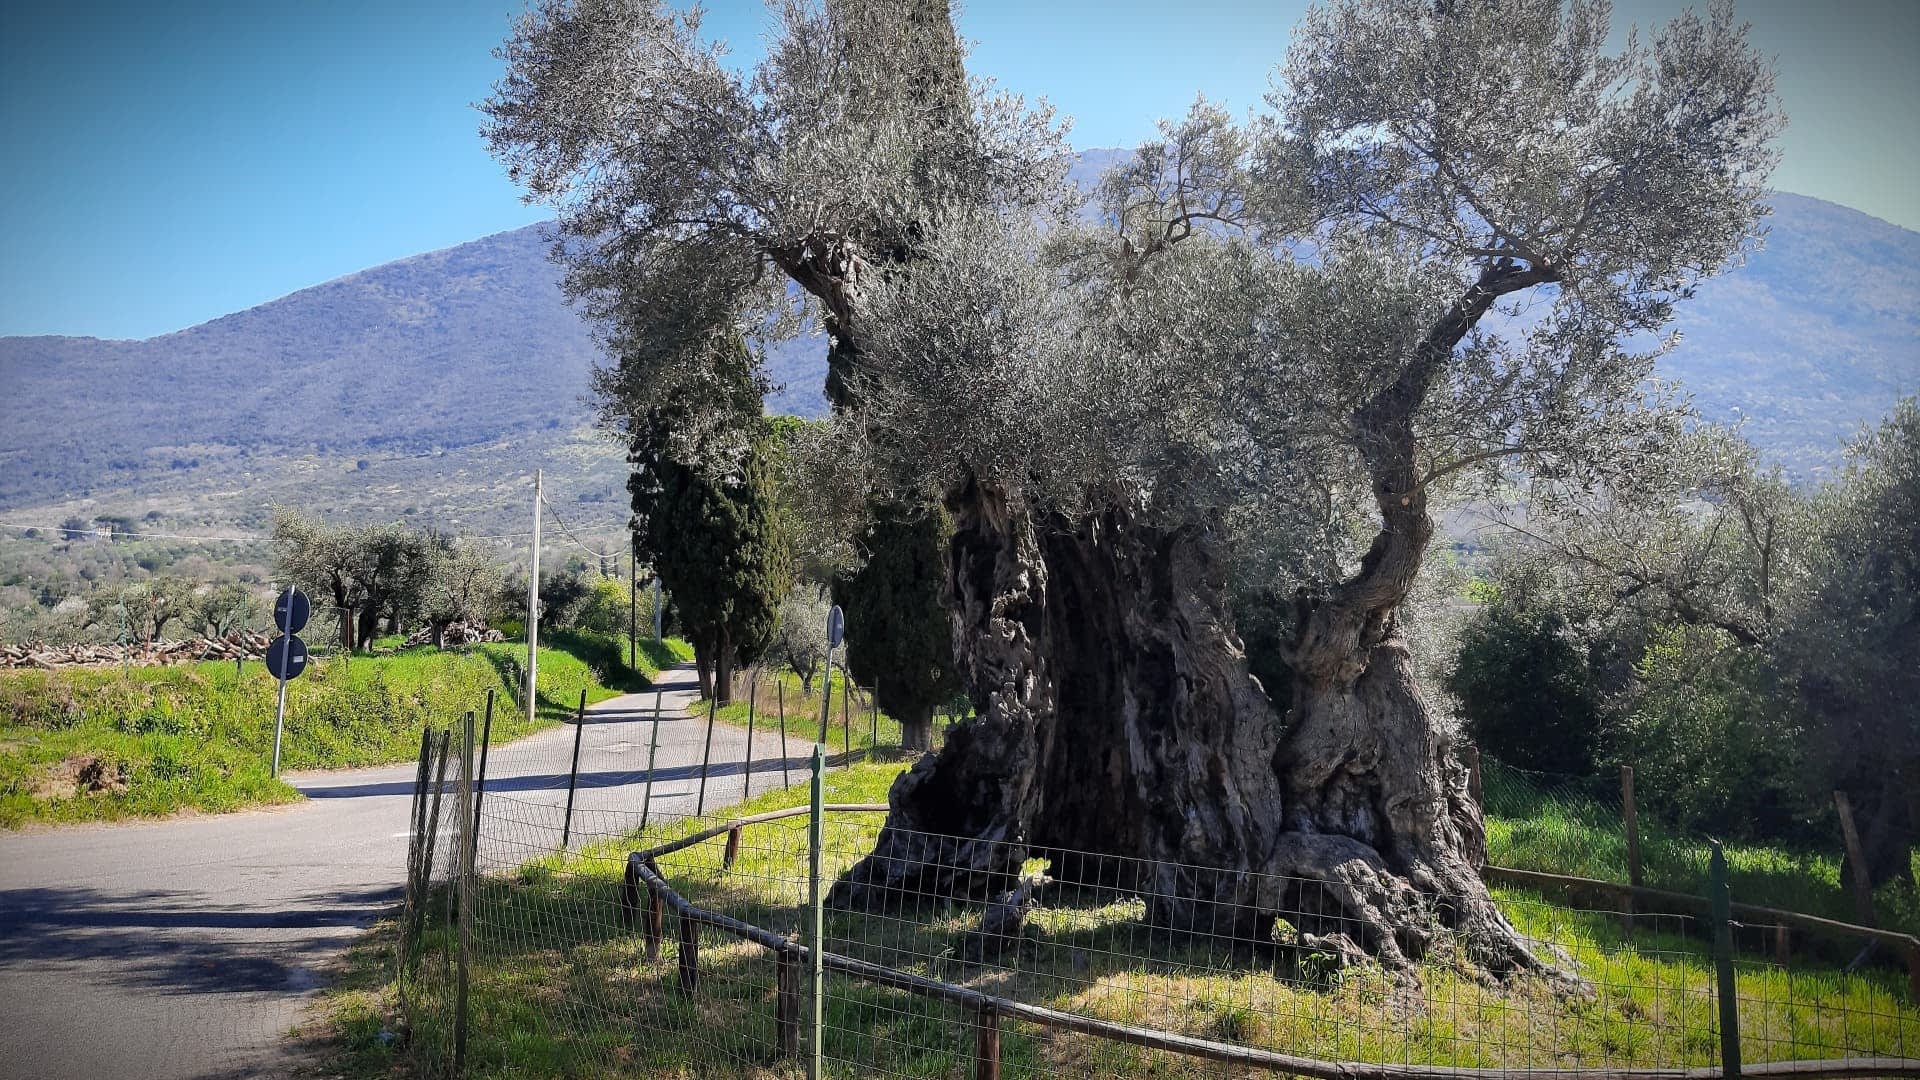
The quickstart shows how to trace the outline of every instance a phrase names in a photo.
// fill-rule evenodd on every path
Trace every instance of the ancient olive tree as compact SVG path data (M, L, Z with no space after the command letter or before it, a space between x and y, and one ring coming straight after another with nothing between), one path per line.
M1603 5L1346 0L1315 11L1300 29L1269 115L1245 127L1203 105L1101 184L1097 222L1047 215L1063 196L1046 118L977 92L962 99L944 3L848 2L782 7L782 31L751 81L726 72L687 20L645 3L547 3L520 25L491 111L493 145L532 192L561 206L571 286L622 348L623 374L674 395L698 391L690 343L724 325L758 329L783 308L783 274L817 302L831 339L843 437L886 491L940 494L954 522L946 570L959 670L978 717L896 784L879 848L834 888L836 904L880 904L905 893L975 894L1000 886L1034 850L1107 851L1144 858L1153 920L1261 938L1277 910L1351 933L1350 947L1401 965L1432 941L1431 910L1465 934L1480 962L1500 970L1536 963L1477 880L1481 823L1415 682L1397 622L1430 540L1435 488L1512 468L1573 481L1633 468L1635 448L1671 430L1663 410L1643 408L1654 335L1693 281L1736 256L1755 230L1775 119L1769 74L1723 8L1607 55ZM1250 597L1279 608L1286 687L1275 703L1250 676L1233 626Z
M1604 7L1550 3L1433 5L1360 0L1321 7L1300 27L1269 116L1244 129L1204 103L1102 184L1103 228L1033 230L1005 217L943 232L938 251L871 291L867 304L874 401L896 460L947 491L957 527L951 555L961 667L982 718L900 782L881 847L835 890L843 904L960 885L978 871L1005 873L1007 847L1116 850L1156 860L1157 918L1178 924L1237 911L1236 929L1256 937L1268 911L1298 911L1353 930L1354 946L1398 964L1430 944L1429 904L1495 969L1536 962L1480 885L1481 823L1416 682L1398 622L1435 529L1429 509L1437 489L1514 470L1572 483L1633 471L1677 426L1645 388L1660 331L1693 282L1738 255L1755 233L1776 121L1769 74L1724 7L1607 56ZM1233 629L1236 603L1284 600L1284 697L1271 703L1250 682ZM932 833L997 842L935 852ZM1346 543L1355 508L1367 525L1360 544Z

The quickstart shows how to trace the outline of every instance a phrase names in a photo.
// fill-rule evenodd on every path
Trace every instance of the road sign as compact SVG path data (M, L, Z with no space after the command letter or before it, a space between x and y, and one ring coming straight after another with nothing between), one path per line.
M272 640L268 646L265 659L267 669L276 678L285 680L296 678L302 673L309 660L307 647L303 640L296 635L285 635Z
M285 634L296 634L305 627L310 617L310 603L305 594L296 588L290 587L276 597L273 613L275 625Z
M844 614L840 606L835 605L830 608L827 618L826 631L830 648L839 648L842 643L844 634Z

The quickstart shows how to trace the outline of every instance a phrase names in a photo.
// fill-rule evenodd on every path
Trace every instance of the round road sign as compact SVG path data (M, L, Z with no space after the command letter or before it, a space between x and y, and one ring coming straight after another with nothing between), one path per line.
M838 648L842 643L844 635L844 613L839 605L832 605L827 617L826 631L830 648Z
M274 638L269 644L265 657L266 667L275 678L291 679L296 678L304 671L309 659L307 647L303 640L295 635L284 635Z
M310 617L310 603L305 594L296 588L288 588L276 597L273 614L275 624L283 633L296 634L305 627Z

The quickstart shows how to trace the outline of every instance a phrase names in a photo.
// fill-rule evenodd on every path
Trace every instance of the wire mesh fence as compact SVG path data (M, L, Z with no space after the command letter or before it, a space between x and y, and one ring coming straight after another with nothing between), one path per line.
M1636 913L1565 903L1525 890L1495 888L1499 911L1550 971L1499 975L1485 969L1483 945L1449 924L1447 903L1434 896L1413 907L1427 945L1408 967L1354 960L1340 940L1364 937L1343 911L1341 882L1242 874L1236 895L1265 897L1251 922L1243 904L1207 900L1162 884L1204 878L1209 871L1104 854L1012 848L921 837L920 850L955 854L919 877L948 886L871 895L859 911L826 909L819 957L825 970L818 1031L811 1024L809 898L873 850L885 815L872 806L834 808L820 817L819 876L813 878L803 771L786 796L765 793L742 820L712 806L703 817L626 788L627 802L567 806L544 791L488 787L476 808L461 794L477 766L453 733L444 778L430 760L418 808L421 879L411 896L400 981L417 1060L475 1075L802 1077L815 1044L829 1076L1443 1076L1442 1070L1596 1070L1585 1075L1715 1075L1731 1048L1751 1075L1920 1075L1920 1011L1896 968L1844 971L1779 953L1775 927L1700 914ZM1019 875L954 887L982 863L1022 867Z

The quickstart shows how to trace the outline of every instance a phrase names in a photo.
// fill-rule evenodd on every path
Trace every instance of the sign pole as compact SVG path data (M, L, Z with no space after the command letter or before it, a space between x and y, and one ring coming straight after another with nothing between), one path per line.
M291 585L275 602L274 621L282 634L269 644L266 657L267 665L278 681L271 773L276 778L280 770L288 682L300 674L308 660L305 644L295 634L305 626L310 613L310 607L304 595Z
M830 643L826 653L822 683L822 702L820 726L817 742L823 745L827 743L830 720L830 704L832 684L833 658L834 648Z
M278 680L277 702L271 773L272 777L278 777L280 769L282 742L288 683L285 673L287 669L287 657L291 647L289 636L283 636L281 648L281 674Z
M531 563L528 591L526 694L527 717L530 726L536 722L537 694L537 651L539 612L539 586L543 485L543 472L537 468L535 489Z

